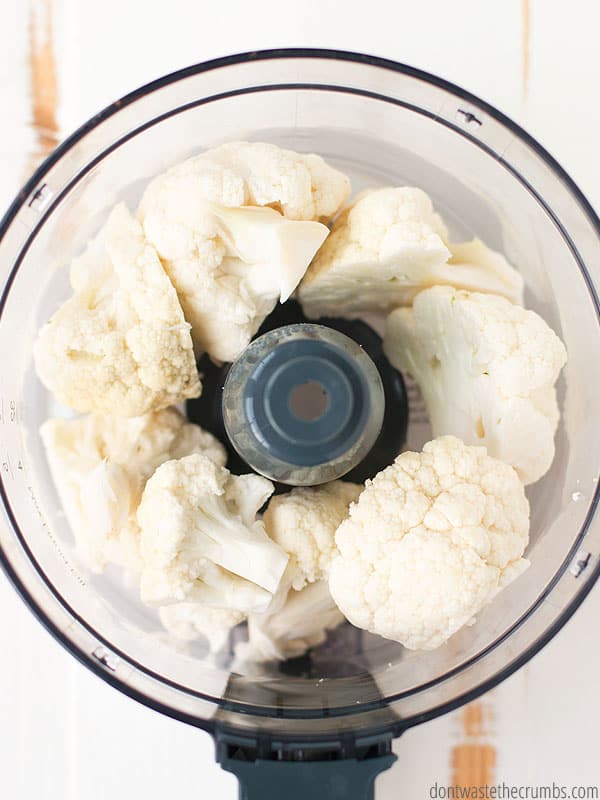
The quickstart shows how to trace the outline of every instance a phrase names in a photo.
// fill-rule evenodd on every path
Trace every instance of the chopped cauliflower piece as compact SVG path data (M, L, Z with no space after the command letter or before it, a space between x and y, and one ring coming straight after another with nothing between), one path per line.
M411 374L418 383L430 416L434 435L454 434L468 444L486 445L489 454L512 465L526 484L535 482L548 471L554 456L554 438L559 416L554 385L566 360L566 351L560 339L538 315L497 296L455 290L450 287L437 286L424 291L415 298L413 308L395 310L387 319L383 349L394 366Z
M176 638L185 641L192 641L201 637L208 641L211 652L216 653L222 650L227 644L231 630L245 619L245 613L236 610L223 608L214 608L198 603L183 602L161 607L158 611L160 619L167 632Z
M361 312L389 311L397 307L411 304L415 295L422 289L435 284L449 284L463 288L505 295L518 303L522 298L523 279L501 255L490 250L478 240L463 244L447 245L448 234L442 220L434 211L430 198L420 189L408 187L370 190L358 196L354 203L340 215L334 224L330 235L311 264L298 289L298 296L307 316L314 318L329 315L352 317Z
M444 284L470 291L501 295L516 304L522 305L524 284L523 276L513 268L502 254L489 248L479 238L459 243L449 243L448 246L452 254L440 279L426 281L428 286L435 284Z
M484 447L468 447L455 437L444 436L426 444L422 453L405 452L369 482L335 536L341 555L333 561L329 585L334 601L352 624L414 649L435 649L469 621L510 581L529 565L522 556L528 542L529 508L523 486L512 467L487 455Z
M264 611L276 592L288 562L287 554L267 536L262 521L257 519L257 513L274 490L271 482L257 475L235 476L202 455L192 455L181 459L169 461L158 468L146 485L137 515L141 531L141 550L143 565L141 584L142 601L152 605L166 605L186 601L245 611Z
M290 590L285 603L279 610L271 614L251 614L248 619L248 641L239 643L235 649L236 657L243 661L252 661L259 662L299 657L312 647L316 647L324 641L328 630L332 630L344 621L344 617L333 601L326 581L320 580L308 585L300 591Z
M212 204L211 210L220 224L220 234L233 258L228 258L226 268L229 273L245 279L245 283L253 295L273 298L273 306L278 299L282 303L289 299L303 276L311 260L328 235L330 229L318 222L289 220L273 209L266 207L247 207L229 208Z
M175 291L154 250L145 240L140 226L121 203L113 210L105 227L71 268L72 285L76 293L62 305L40 332L34 348L35 362L40 379L62 402L78 411L127 416L138 416L199 395L201 390L190 333Z
M136 572L140 571L139 530L135 515L147 480L163 462L195 453L202 453L221 466L226 462L226 451L217 439L197 425L189 423L176 409L171 408L132 418L92 415L70 420L51 419L44 423L40 431L46 450L52 476L82 559L91 570L101 571L107 563L114 563Z
M179 296L187 320L191 323L196 352L206 351L215 361L234 361L278 301L284 302L293 291L329 232L318 220L327 219L336 213L349 194L349 180L316 156L301 155L266 144L240 142L223 145L177 165L151 182L142 199L138 213L147 237L156 248Z
M248 619L248 642L239 644L236 649L236 656L247 661L281 660L302 655L306 650L323 642L327 632L343 622L343 616L331 598L326 580L333 559L337 554L335 539L336 529L347 516L350 504L358 498L363 487L343 481L336 481L315 487L296 487L291 492L271 498L263 520L268 535L288 553L290 560L280 582L279 589L264 613L250 615Z
M335 543L335 532L340 524L347 516L350 503L357 499L363 487L347 482L335 481L316 487L298 487L288 493L272 497L263 518L266 530L270 537L288 553L292 572L291 581L294 589L299 590L309 583L320 580L328 575L331 562L337 551Z

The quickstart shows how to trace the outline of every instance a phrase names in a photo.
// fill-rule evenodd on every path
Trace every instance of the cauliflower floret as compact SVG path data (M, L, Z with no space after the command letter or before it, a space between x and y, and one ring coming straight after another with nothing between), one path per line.
M46 450L52 476L82 559L91 570L100 571L109 563L114 563L136 572L140 570L139 531L135 515L147 480L163 462L195 453L202 453L221 466L226 462L226 450L216 438L195 424L188 423L177 410L171 408L133 418L92 415L70 420L53 419L45 422L40 431Z
M269 536L289 554L290 559L280 582L279 588L264 613L250 615L248 621L248 642L240 644L236 649L236 657L248 661L280 660L301 655L308 649L323 642L327 632L343 622L343 616L331 598L326 580L332 560L337 553L335 531L348 514L349 505L358 498L363 487L341 481L336 481L316 487L299 487L286 494L272 498L262 520Z
M271 498L263 519L268 535L290 555L291 582L294 589L300 590L308 583L315 582L327 576L332 559L337 553L335 542L335 532L340 524L347 516L350 503L357 499L363 487L347 482L336 481L316 487L298 487L288 493Z
M274 660L282 660L302 656L310 647L315 647L324 642L328 631L333 629L344 621L344 617L333 601L326 581L320 580L308 585L300 591L291 590L284 605L273 614L251 614L248 618L248 641L240 643L235 647L235 655L239 660L260 662Z
M141 529L141 550L143 565L141 584L142 601L152 605L166 605L186 601L245 611L264 611L277 590L288 561L286 553L267 536L262 522L255 515L274 490L271 482L257 475L234 476L203 455L192 455L181 459L170 461L159 467L147 483L136 515Z
M484 447L469 447L454 437L444 436L426 444L422 453L405 452L368 484L335 535L341 555L332 564L329 586L334 600L350 622L359 627L400 642L410 649L434 649L464 625L508 583L529 565L522 555L528 542L529 508L523 486L511 466L488 456Z
M284 302L294 290L314 255L329 233L328 228L316 220L330 218L349 195L349 182L345 176L328 166L320 157L297 154L271 145L241 142L224 145L177 165L150 183L142 199L138 214L148 238L156 248L177 291L187 320L191 323L196 352L206 351L216 361L232 361L239 355L279 299Z
M208 641L211 652L216 653L222 650L228 642L230 631L245 619L245 613L236 610L223 608L214 608L198 603L183 602L161 607L158 611L160 620L165 628L173 637L185 641L192 641L201 637Z
M394 366L411 374L419 385L430 416L434 435L453 434L469 444L485 444L489 454L512 465L526 485L536 481L548 471L554 456L554 437L559 417L554 385L566 360L565 348L559 338L538 315L497 296L457 291L449 287L434 287L419 293L412 307L395 311L387 318L383 349Z
M126 416L137 416L199 395L201 390L190 333L175 291L166 274L155 251L145 240L141 228L122 203L113 210L105 227L71 268L71 278L75 293L40 331L34 350L36 367L41 380L65 404L79 411Z
M269 206L279 211L287 218L293 220L320 220L326 222L334 216L350 196L350 182L346 176L329 165L318 155L297 153L268 143L244 142L229 142L204 152L176 165L153 181L148 190L147 199L157 191L166 201L165 190L170 194L177 186L183 193L182 198L193 205L198 196L231 208L242 206ZM186 228L183 208L172 209Z
M314 259L300 285L298 295L307 316L314 318L325 315L354 317L358 312L385 311L411 304L415 295L422 289L435 284L449 284L463 288L505 295L518 302L522 297L523 280L501 255L490 250L480 241L447 246L447 231L441 219L434 211L430 198L420 189L401 186L364 192L335 222L331 234Z

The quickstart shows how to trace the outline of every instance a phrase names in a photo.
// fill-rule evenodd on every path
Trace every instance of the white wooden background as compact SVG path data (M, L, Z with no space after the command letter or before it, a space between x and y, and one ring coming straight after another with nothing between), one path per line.
M524 125L556 155L596 206L600 208L600 160L597 149L600 112L598 100L600 4L593 0L309 0L292 4L278 0L46 0L0 0L0 97L2 112L0 132L0 205L3 211L38 151L55 138L59 138L116 97L153 78L184 65L233 52L275 46L327 46L369 52L406 62L439 74L479 94ZM163 717L127 699L84 670L42 630L0 574L0 798L23 800L104 800L114 798L236 797L235 780L215 766L210 737ZM398 765L379 780L377 798L427 798L432 782L477 781L479 776L514 784L539 783L600 784L597 716L600 712L598 626L600 589L595 590L576 616L553 642L525 668L476 704L408 733L397 745ZM56 120L46 116L54 97L37 97L37 123L50 129L41 139L32 122L30 22L33 16L38 68L52 49L56 63ZM51 49L44 41L46 8L52 9Z

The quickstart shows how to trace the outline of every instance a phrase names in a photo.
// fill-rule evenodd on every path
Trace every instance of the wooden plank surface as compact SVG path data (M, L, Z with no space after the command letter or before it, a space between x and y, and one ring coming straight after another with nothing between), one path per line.
M600 108L597 100L599 4L578 0L566 4L555 0L474 0L399 2L346 0L342 11L339 3L311 0L292 7L277 0L210 4L191 0L175 0L162 4L116 0L37 0L31 3L0 0L4 41L0 56L0 95L4 112L0 140L0 206L5 208L30 166L63 136L116 97L157 76L190 63L236 51L284 45L330 46L376 53L436 72L483 96L530 129L561 161L596 205L600 206L600 160L596 155ZM79 666L47 636L0 575L0 764L3 798L91 800L139 795L149 799L180 796L235 797L235 780L214 766L210 737L151 712L118 694ZM378 781L378 798L427 798L433 783L469 785L478 782L600 784L597 739L594 733L600 706L597 690L600 651L594 634L600 609L600 590L595 590L575 618L535 660L483 699L406 734L397 744L398 765Z

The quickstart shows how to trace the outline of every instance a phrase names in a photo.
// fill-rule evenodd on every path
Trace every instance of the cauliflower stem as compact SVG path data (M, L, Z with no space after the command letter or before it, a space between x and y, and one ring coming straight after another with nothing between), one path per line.
M184 458L167 462L157 469L146 485L137 514L141 532L141 551L143 562L141 589L144 602L161 605L184 601L205 602L209 596L213 605L247 611L266 607L277 590L289 560L283 549L269 538L256 514L274 489L269 481L257 475L235 476L203 455L195 454Z

